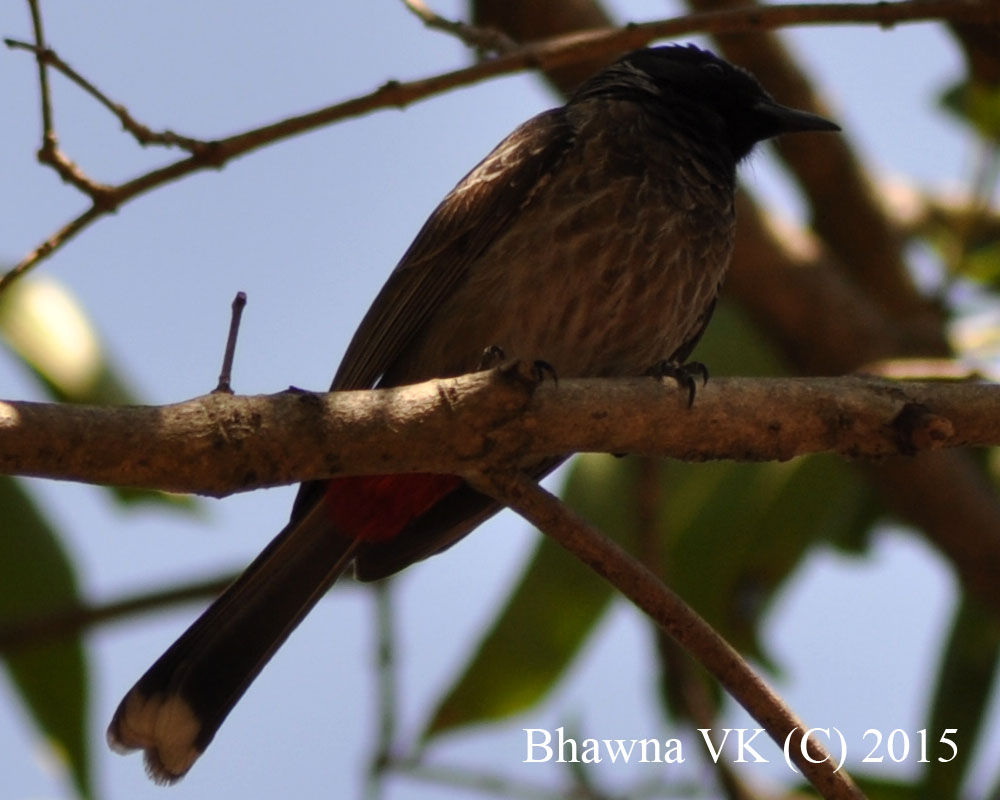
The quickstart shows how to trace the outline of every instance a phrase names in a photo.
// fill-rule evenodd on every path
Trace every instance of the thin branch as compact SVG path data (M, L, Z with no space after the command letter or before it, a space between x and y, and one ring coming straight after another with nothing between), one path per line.
M54 124L51 106L51 99L46 62L36 53L36 59L38 64L43 141L47 142L51 140L55 144ZM38 0L28 0L36 46L42 51L46 48L43 24Z
M155 131L134 118L123 104L113 101L95 85L63 60L53 49L40 44L32 44L5 37L4 42L10 49L21 49L34 53L40 62L51 66L77 85L119 119L124 130L132 134L140 145L159 145L182 148L191 152L197 152L209 146L207 142L179 135L169 130Z
M476 487L488 492L551 537L608 581L688 650L761 725L781 748L789 740L788 752L792 760L823 797L833 800L857 800L864 797L846 772L834 770L836 761L812 738L805 739L806 728L781 699L705 621L647 568L545 490L520 473L492 473L483 476ZM804 744L810 757L801 752Z
M0 655L17 650L40 645L77 633L90 627L143 613L190 602L213 598L222 592L235 578L237 574L228 574L222 576L166 589L143 593L100 605L83 605L38 616L14 621L7 621L0 625Z
M443 31L460 39L463 43L484 53L496 53L501 54L511 52L517 49L518 43L498 30L474 26L461 21L451 20L441 16L428 7L422 0L402 0L404 6L422 21L428 28Z
M229 394L234 394L231 386L232 370L241 318L247 301L246 294L242 291L238 291L232 303L232 311L230 324L219 381L214 391Z
M183 159L106 190L99 184L79 186L93 198L95 206L62 227L0 279L0 291L58 249L98 218L150 190L197 171L220 168L229 161L258 148L342 120L387 107L402 107L426 97L489 78L531 68L549 69L598 56L609 58L625 50L642 46L655 39L694 33L724 33L761 31L797 25L837 24L876 24L886 27L902 23L942 19L987 24L997 22L1000 12L994 4L963 0L903 0L896 2L837 4L801 4L706 12L619 28L576 33L526 45L495 59L482 61L466 68L407 83L390 81L371 93L220 140L203 142L204 148ZM73 173L64 167L68 181Z

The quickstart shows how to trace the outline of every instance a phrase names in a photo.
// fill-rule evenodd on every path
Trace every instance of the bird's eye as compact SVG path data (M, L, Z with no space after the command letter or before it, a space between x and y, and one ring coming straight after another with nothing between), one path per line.
M708 62L703 65L703 69L707 72L714 78L720 78L725 74L722 66L715 62Z

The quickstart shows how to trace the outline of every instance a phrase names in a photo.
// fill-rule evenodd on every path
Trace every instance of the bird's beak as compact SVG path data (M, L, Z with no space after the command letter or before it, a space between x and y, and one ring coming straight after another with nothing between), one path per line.
M773 135L796 132L809 131L841 131L840 126L816 114L784 106L772 101L765 101L757 104L754 109L759 116L770 121L775 132Z

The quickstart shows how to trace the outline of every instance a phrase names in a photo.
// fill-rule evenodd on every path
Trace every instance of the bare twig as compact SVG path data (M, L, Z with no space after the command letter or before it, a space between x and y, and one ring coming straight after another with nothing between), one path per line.
M825 798L857 800L864 797L845 772L835 770L835 760L812 738L805 739L805 727L779 697L705 621L647 568L545 490L520 473L495 472L483 475L476 487L494 496L555 540L608 581L687 649L764 728L781 748L789 740L788 752L795 764ZM806 748L810 757L804 755L802 748Z
M461 21L450 20L439 15L428 7L422 0L402 0L405 7L415 15L429 28L443 31L456 37L469 46L485 53L506 53L514 51L518 46L516 42L501 32L494 29L477 27Z
M53 116L51 106L51 98L48 79L48 73L46 63L36 50L36 57L39 75L40 98L43 132L43 140L47 141L55 138ZM37 50L42 50L46 49L43 24L38 0L28 0Z
M47 50L41 13L37 0L28 0L35 40L34 45L6 40L9 47L19 46L35 54L38 67L40 104L42 121L42 143L37 153L38 162L51 166L61 178L89 196L94 202L95 206L100 205L109 188L92 180L60 149L54 123L48 74L48 60L44 55Z
M65 244L95 220L152 189L200 170L221 168L226 162L260 147L339 121L381 108L401 107L435 94L489 78L529 68L548 69L597 56L611 57L620 52L645 45L654 39L702 32L713 33L761 31L796 25L833 24L877 24L882 26L935 19L985 23L995 22L1000 12L994 4L959 0L904 0L897 2L838 4L800 4L707 12L620 28L582 32L526 45L510 53L459 70L407 83L390 81L372 93L216 141L204 142L204 148L181 160L111 188L81 180L79 187L91 197L95 205L67 224L32 251L0 279L0 291ZM75 180L73 171L57 159L56 163L67 180Z
M235 350L242 314L247 302L247 298L245 292L239 291L233 299L231 321L223 361L218 384L214 391L232 395L231 380Z
M5 37L4 42L9 48L26 50L35 54L40 63L50 65L90 95L119 119L124 130L128 131L143 146L154 144L182 148L191 152L197 152L210 146L207 142L179 135L169 130L155 131L134 118L125 106L112 100L94 84L78 72L66 62L51 48L38 44L32 44Z

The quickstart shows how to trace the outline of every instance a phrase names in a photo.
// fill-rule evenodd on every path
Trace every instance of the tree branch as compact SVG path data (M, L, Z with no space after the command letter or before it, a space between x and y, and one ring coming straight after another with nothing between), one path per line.
M422 0L402 0L404 6L429 28L442 31L458 38L465 44L482 52L508 53L516 50L518 46L515 41L496 29L473 26L461 21L451 20L441 16L428 7Z
M779 697L749 666L738 653L726 642L689 606L647 568L550 494L522 474L491 472L475 482L478 487L513 509L584 562L654 620L697 659L762 726L781 748L790 737L789 754L797 766L824 798L862 800L864 796L845 772L834 770L835 762L812 737L804 741L809 757L802 753L805 727Z
M411 82L390 81L371 93L219 140L200 142L198 149L189 156L113 187L82 179L69 159L46 162L58 168L61 175L89 195L95 205L62 227L0 278L0 291L65 244L94 221L150 190L200 170L222 168L226 163L253 150L332 123L383 108L401 107L435 94L486 79L530 68L553 69L584 59L600 57L609 59L626 50L645 45L655 39L694 33L726 33L768 30L795 25L839 24L892 24L941 19L970 23L995 23L1000 13L994 4L963 0L906 0L868 4L804 4L712 11L618 28L577 33L526 45L495 59L482 61L470 67ZM42 54L48 50L43 41L36 41L35 53L43 79L47 67ZM47 109L47 82L42 85Z
M33 44L6 37L3 42L11 49L19 49L34 53L40 63L51 66L78 86L119 119L124 130L128 131L141 146L154 144L172 147L180 147L191 152L195 152L207 146L206 142L179 135L169 130L155 131L134 118L123 104L113 101L100 89L66 62L52 49L40 43Z
M4 473L223 496L239 491L340 475L427 472L467 475L488 469L518 466L573 452L626 452L685 459L783 460L808 453L830 451L854 458L877 458L945 447L1000 444L1000 386L971 383L901 383L858 377L831 379L717 379L700 391L693 408L686 408L686 391L677 391L672 381L572 379L536 386L514 366L400 388L320 394L289 392L266 396L209 395L166 407L98 407L20 402L0 403L0 471Z
M125 617L131 618L139 614L179 604L212 598L219 595L239 574L229 574L213 578L143 593L99 605L84 604L23 619L4 620L0 627L0 654L6 654L31 647L35 647L79 632L87 628Z

